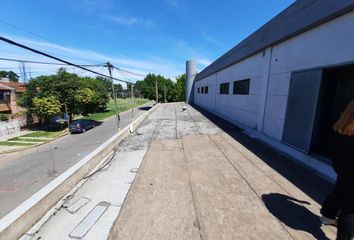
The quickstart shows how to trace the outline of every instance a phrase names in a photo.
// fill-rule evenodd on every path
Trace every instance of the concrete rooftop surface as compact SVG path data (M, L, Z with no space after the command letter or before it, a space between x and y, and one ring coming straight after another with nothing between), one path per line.
M110 155L101 169L82 181L69 195L46 215L40 222L24 235L21 239L121 239L125 240L160 239L192 240L247 239L335 239L336 228L328 226L321 226L319 219L320 204L331 189L332 185L256 140L244 135L240 129L207 113L199 111L190 106L183 112L182 103L160 104L144 121L139 128L117 147L115 154Z

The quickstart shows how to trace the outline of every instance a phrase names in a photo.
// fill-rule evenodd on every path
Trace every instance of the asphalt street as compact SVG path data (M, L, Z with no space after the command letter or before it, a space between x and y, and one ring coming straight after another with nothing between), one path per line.
M91 152L97 147L117 132L116 118L114 116L104 121L101 125L81 134L74 134L68 135L51 142L38 147L13 153L5 154L0 154L0 219L47 184L56 177L72 166ZM131 110L120 114L120 125L121 129L130 124L132 119ZM149 108L134 108L134 117L135 119L144 113ZM152 106L152 103L149 103L142 106L145 107Z

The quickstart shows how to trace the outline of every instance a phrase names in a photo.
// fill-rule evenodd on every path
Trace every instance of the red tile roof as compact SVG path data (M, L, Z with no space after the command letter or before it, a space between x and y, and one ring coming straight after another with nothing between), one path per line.
M25 91L25 84L20 82L0 82L0 84L8 87L15 88L16 92L17 92L21 93Z

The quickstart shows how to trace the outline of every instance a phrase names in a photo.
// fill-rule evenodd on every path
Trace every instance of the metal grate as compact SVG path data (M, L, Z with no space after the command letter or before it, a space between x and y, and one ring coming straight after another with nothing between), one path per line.
M223 83L221 84L220 85L220 94L229 94L229 83Z
M249 93L250 83L250 79L248 79L244 80L234 81L233 86L233 94L244 95L248 95Z

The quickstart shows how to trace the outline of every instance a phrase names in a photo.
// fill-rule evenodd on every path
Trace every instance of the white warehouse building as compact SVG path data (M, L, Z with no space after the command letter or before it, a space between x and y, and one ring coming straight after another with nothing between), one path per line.
M247 134L261 139L296 160L314 169L319 173L333 180L335 175L330 165L330 160L334 157L338 157L342 154L354 156L354 143L353 138L335 136L332 127L350 101L354 99L354 0L298 0L239 44L226 53L195 76L193 90L193 98L194 104L243 128Z

